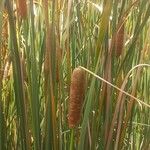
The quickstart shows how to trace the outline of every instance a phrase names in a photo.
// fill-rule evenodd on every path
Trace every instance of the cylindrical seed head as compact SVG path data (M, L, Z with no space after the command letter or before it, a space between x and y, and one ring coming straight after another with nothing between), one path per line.
M72 74L71 80L70 93L69 107L68 116L68 120L69 128L73 128L77 126L80 120L81 116L82 107L84 98L85 90L85 71L80 68L76 68L76 70L75 68Z
M124 44L124 23L119 29L116 35L115 45L116 55L118 58L122 53L122 52Z
M18 13L21 18L24 19L27 17L27 5L26 0L18 0Z

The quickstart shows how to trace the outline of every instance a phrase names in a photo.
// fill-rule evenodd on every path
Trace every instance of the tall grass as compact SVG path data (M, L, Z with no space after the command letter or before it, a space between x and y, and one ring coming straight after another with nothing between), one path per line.
M134 149L146 150L150 149L150 98L149 94L150 90L150 53L149 49L150 41L150 17L150 2L146 0L111 0L93 0L89 1L83 0L53 0L49 1L35 0L1 0L0 3L0 102L0 150L7 149L21 149L25 150L36 149L47 149L60 150L77 149L81 150L85 149L94 150L100 149L113 150L127 149L136 150ZM71 113L76 112L80 109L80 118L73 128L69 128L68 120L70 115L68 115L72 100L70 93L74 92L74 89L82 95L74 95L77 101L73 102L77 108L77 111L75 107ZM73 70L80 66L79 70L84 70L86 73L85 93L81 93L85 90L80 91L82 84L74 83L75 87L71 83L78 80L79 76L75 77L71 79ZM76 119L78 114L71 114ZM82 106L79 106L81 102L79 98L82 98Z

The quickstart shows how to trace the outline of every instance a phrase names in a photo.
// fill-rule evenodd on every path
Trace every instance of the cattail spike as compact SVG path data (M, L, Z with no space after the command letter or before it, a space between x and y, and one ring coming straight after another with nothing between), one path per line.
M26 0L18 0L18 13L21 18L24 19L27 17L27 4Z
M68 116L68 120L69 128L73 128L77 126L80 120L81 116L82 105L83 103L85 91L85 71L80 68L75 68L72 74L71 80L70 93L69 109Z
M124 22L117 32L116 36L115 47L116 52L116 56L119 57L122 53L124 42Z

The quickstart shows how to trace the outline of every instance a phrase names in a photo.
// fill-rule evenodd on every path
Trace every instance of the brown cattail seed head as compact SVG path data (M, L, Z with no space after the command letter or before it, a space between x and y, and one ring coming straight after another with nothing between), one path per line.
M80 121L81 115L82 106L84 98L85 90L85 71L80 68L75 68L72 74L71 80L70 93L69 110L68 114L68 118L69 128L73 128L78 125L79 121Z
M26 0L18 0L18 13L21 18L24 19L27 17L27 4Z
M115 44L116 56L119 57L122 53L124 42L124 24L122 24L118 31L117 31Z

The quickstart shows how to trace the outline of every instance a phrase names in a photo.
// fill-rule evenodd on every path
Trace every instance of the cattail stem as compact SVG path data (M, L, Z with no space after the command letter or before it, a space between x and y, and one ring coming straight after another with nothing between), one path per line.
M74 140L74 129L71 129L71 138L70 142L71 140L70 145L70 150L71 150L75 149L73 148Z
M97 75L91 71L81 66L78 66L84 70L98 79L106 83L119 91L126 95L130 97L136 101L137 101L140 106L144 105L146 107L150 108L150 105L137 98L125 91L121 89L115 85L111 83L103 78ZM148 64L140 64L136 66L129 71L128 74L132 72L130 71L132 71L137 68L139 67L143 67L141 66L145 67L143 66L147 67L145 66L150 67L150 65Z

